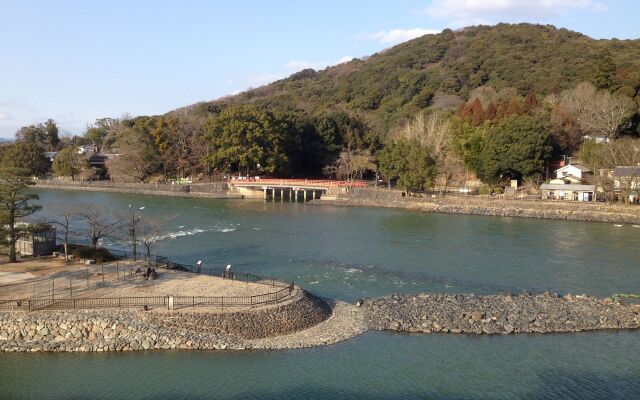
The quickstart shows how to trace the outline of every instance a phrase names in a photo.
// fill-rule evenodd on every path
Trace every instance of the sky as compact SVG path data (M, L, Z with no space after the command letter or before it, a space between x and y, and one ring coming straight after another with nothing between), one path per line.
M84 1L42 0L0 0L0 137L11 138L19 127L54 119L63 134L81 134L96 118L161 114L181 106L214 99L268 83L305 68L320 68L368 55L421 35L480 24L528 22L550 24L581 32L595 38L640 39L640 2L636 0L338 0L309 1L295 0L247 0L219 1L173 0Z

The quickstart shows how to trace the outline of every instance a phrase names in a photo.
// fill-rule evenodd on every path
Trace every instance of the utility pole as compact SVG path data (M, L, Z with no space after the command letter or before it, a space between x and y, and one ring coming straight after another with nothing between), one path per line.
M132 242L133 260L136 261L137 259L137 242L135 228L135 224L138 220L139 222L139 216L136 220L134 209L130 203L129 207L131 210L131 223L130 234ZM145 209L144 205L143 207L139 207L140 212L141 211Z
M132 242L132 244L133 260L136 261L136 244L135 223L135 219L134 210L131 204L130 203L129 207L131 211L131 223L130 234Z

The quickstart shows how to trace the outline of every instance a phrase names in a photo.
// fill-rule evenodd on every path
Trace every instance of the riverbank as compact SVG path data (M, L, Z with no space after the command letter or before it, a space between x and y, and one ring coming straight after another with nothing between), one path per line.
M595 222L604 222L618 224L640 224L640 206L609 205L602 203L594 203L509 200L473 197L421 197L403 196L402 192L394 190L353 188L346 191L341 188L330 195L311 202L310 204L339 206L392 208L434 213L510 217Z
M242 195L228 192L226 182L203 183L184 185L158 184L134 183L119 183L107 181L89 181L85 182L71 181L41 180L37 180L34 187L44 189L119 193L153 195L162 196L196 198L223 199L242 199Z
M312 200L308 204L319 205L391 208L434 213L508 217L613 223L618 224L640 224L640 206L613 205L591 202L531 201L481 197L464 197L448 196L423 197L403 196L403 191L378 188L341 188L331 188L318 200ZM134 184L103 181L91 182L57 181L41 181L36 182L35 188L45 189L122 193L177 197L220 199L243 199L244 195L229 191L226 182L194 184L188 185L149 184L140 183Z

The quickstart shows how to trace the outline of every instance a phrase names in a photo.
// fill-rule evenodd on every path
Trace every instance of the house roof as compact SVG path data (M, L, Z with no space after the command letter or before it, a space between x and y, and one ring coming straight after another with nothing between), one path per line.
M46 158L52 159L59 153L56 151L52 151L50 152L46 152L44 153Z
M582 172L592 172L592 170L588 167L580 163L576 163L574 164L570 164L556 170L556 172L565 170L571 168L569 167L573 167L581 171Z
M590 192L595 191L595 185L568 184L542 184L540 187L541 190L553 190L574 191L578 192L582 191Z
M614 169L613 173L614 177L640 177L640 167L636 166L619 166Z
M578 182L582 181L580 180L582 179L576 176L571 174L566 174L568 175L563 176L563 179L572 179Z

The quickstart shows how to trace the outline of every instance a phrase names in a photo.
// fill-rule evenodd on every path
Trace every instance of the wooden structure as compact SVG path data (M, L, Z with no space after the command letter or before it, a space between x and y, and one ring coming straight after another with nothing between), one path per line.
M20 253L23 256L40 256L52 254L57 249L56 238L56 230L52 227L46 227L41 229L36 230L21 238L16 243L16 251Z

